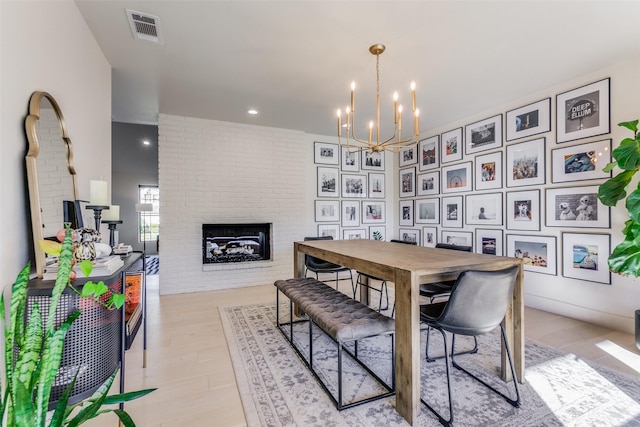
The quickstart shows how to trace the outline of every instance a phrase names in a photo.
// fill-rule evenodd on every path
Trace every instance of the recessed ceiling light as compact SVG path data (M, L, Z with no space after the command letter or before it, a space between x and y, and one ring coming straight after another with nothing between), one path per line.
M253 115L257 115L258 113L258 111L254 109L249 109L247 112L248 114Z
M146 140L143 140L143 145L148 145L146 146L150 145L150 141Z

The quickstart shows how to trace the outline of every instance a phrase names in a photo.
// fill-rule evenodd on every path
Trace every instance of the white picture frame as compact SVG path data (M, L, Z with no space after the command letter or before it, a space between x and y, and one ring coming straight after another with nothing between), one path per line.
M421 231L416 229L412 229L400 228L399 231L399 239L405 242L414 243L417 245L420 245L420 237Z
M441 144L441 164L457 161L462 159L463 144L463 132L461 127L442 133L440 138Z
M384 199L386 191L385 190L385 173L368 173L368 192L369 198L373 199L378 198Z
M415 144L413 146L401 148L398 153L399 157L399 167L403 167L418 163L418 148Z
M606 78L599 81L556 95L556 144L610 133L610 78Z
M449 228L463 228L463 196L450 196L448 197L442 197L442 226Z
M362 224L369 224L384 223L386 222L385 205L385 200L368 200L366 201L362 201L362 208L361 212L362 216Z
M414 224L414 200L401 200L399 203L399 225L412 227Z
M508 145L506 149L507 155L507 159L505 168L507 187L515 187L535 185L542 185L546 183L545 160L545 137L534 139L534 140Z
M386 239L386 226L382 225L383 226L370 226L368 227L369 235L369 240L376 240L385 241Z
M368 150L362 150L361 155L361 170L384 171L385 169L385 151L377 152L372 152Z
M602 168L611 162L611 139L604 140L570 146L551 150L552 170L552 183L559 183L589 180L607 179L611 177L611 172L604 172Z
M335 165L339 165L339 145L334 143L314 142L314 164Z
M503 256L504 250L503 231L499 229L488 229L476 228L475 233L475 252L479 253L499 256Z
M540 231L541 221L540 192L539 188L534 190L506 192L506 223L507 229L512 230Z
M503 225L503 193L498 193L488 193L467 195L465 200L466 204L465 208L466 224L487 225Z
M416 195L419 196L435 195L440 194L440 171L434 171L430 172L421 173L417 174L416 181Z
M526 271L551 275L557 275L557 251L556 236L550 236L528 235L514 234L507 234L507 248L505 256L523 259L523 268Z
M400 191L399 195L401 198L408 197L415 197L416 193L416 167L409 167L411 168L399 169L399 177Z
M359 201L351 200L343 200L341 203L341 225L344 227L356 227L360 225L360 210L361 204Z
M341 170L344 172L358 172L360 169L359 165L360 159L360 154L356 151L351 151L344 147L340 147L340 160Z
M502 151L481 155L477 155L475 158L475 190L483 190L500 189L503 185L503 155Z
M473 232L461 232L457 231L443 230L441 242L447 244L458 246L467 246L473 248Z
M343 228L343 240L354 240L367 239L367 233L365 229L354 229L350 228L348 229Z
M337 200L315 200L315 222L336 222L340 221L340 202Z
M436 197L437 198L416 199L414 213L415 223L420 224L439 224L440 220L440 199Z
M582 233L562 232L562 250L563 254L562 267L562 274L564 277L610 285L611 283L611 273L608 266L608 257L610 253L611 238L610 234Z
M551 98L549 97L542 100L511 110L506 113L506 142L512 141L551 131Z
M339 240L341 236L340 235L340 228L339 224L317 224L318 232L317 237L324 237L331 236L335 240Z
M347 174L343 173L341 176L341 180L342 198L367 198L367 174Z
M420 140L418 148L419 171L425 171L435 169L437 169L440 165L439 134L426 139Z
M598 198L598 185L589 186L550 188L545 189L546 213L546 226L551 227L578 228L610 228L610 207L604 205Z
M328 167L317 167L317 197L323 197L336 198L340 196L339 189L339 173L338 168Z
M465 126L465 154L468 155L501 147L503 142L502 129L502 113L494 116Z
M426 226L422 228L422 246L434 248L438 242L438 231L437 227L426 227Z
M443 166L441 169L442 186L441 190L442 194L472 191L472 162L465 162L447 166Z

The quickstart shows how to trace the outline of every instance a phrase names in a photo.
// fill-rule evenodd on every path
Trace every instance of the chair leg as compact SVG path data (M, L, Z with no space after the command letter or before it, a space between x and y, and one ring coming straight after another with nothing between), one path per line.
M427 362L434 362L435 360L443 358L444 356L429 357L429 344L430 328L428 325L427 330L427 334L425 354ZM478 346L477 337L474 336L474 347L470 350L462 351L454 354L453 346L451 352L452 357L466 354L474 354L478 352ZM452 342L453 344L453 339Z
M421 397L421 401L438 419L441 424L445 426L451 426L453 422L452 396L451 389L451 381L449 363L449 356L446 336L444 330L439 330L443 336L444 350L445 356L444 354L445 361L447 380L448 395L449 413L449 419L447 420Z
M506 335L502 323L500 325L502 340L506 350L510 367L512 377L512 381L514 385L516 398L513 399L504 394L473 374L456 363L452 353L451 361L452 365L457 369L462 371L494 392L505 399L508 403L517 408L520 406L520 396L514 366L512 360ZM455 334L452 340L452 352L455 341Z

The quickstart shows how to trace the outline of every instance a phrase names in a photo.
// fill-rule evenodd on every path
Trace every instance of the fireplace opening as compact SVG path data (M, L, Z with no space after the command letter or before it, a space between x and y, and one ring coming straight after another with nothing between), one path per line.
M233 263L269 260L271 256L271 223L253 223L249 224L203 224L202 231L203 264Z

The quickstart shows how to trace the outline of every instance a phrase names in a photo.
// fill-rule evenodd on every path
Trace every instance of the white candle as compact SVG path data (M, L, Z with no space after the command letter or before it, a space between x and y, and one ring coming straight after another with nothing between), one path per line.
M99 180L90 180L90 205L97 206L108 206L107 182Z
M119 221L119 212L120 206L118 205L111 205L108 210L103 210L102 213L102 219L106 221Z

